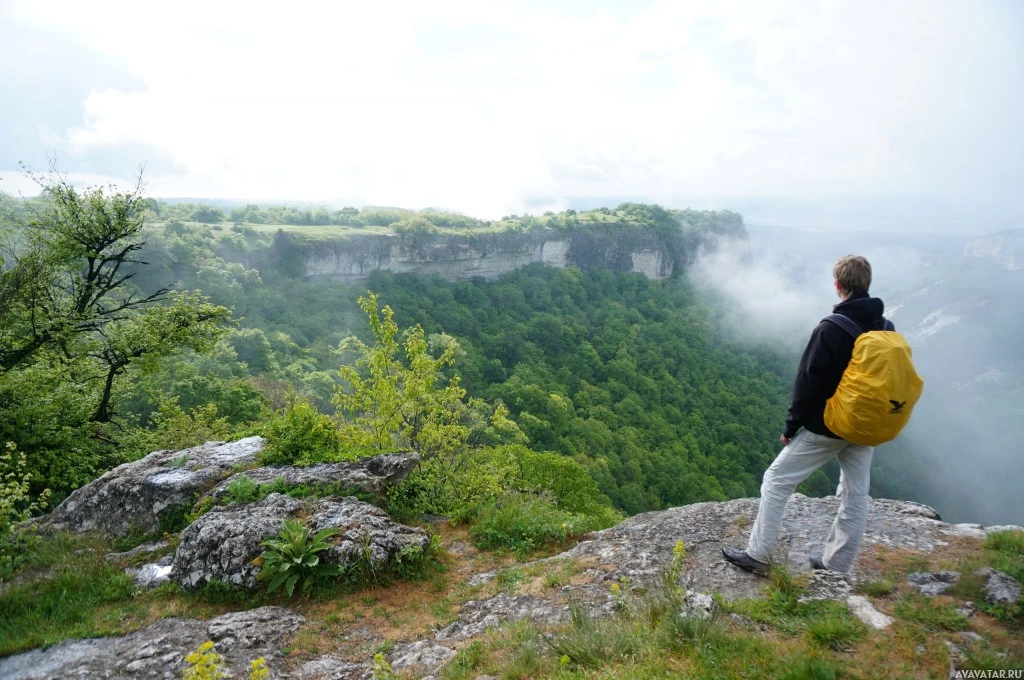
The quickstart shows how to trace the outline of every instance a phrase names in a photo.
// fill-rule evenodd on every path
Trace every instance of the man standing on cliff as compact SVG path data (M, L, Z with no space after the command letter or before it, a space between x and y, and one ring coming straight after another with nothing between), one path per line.
M741 568L762 575L766 572L775 547L786 502L798 485L829 460L837 457L841 469L838 512L820 557L811 556L811 567L847 573L856 559L867 522L871 463L874 447L857 445L838 437L824 423L825 402L834 394L851 357L855 340L851 334L835 323L825 320L815 328L800 361L785 429L780 438L784 448L763 476L759 510L745 551L723 546L724 558ZM870 297L871 266L862 256L848 255L837 261L833 269L836 291L841 301L832 311L854 321L861 331L892 329L883 317L884 306L881 299Z

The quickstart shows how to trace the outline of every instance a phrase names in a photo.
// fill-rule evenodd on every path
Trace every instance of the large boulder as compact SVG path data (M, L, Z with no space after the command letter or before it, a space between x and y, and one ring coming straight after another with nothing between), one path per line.
M430 538L424 530L395 523L381 509L352 497L330 497L304 501L274 493L255 503L218 506L198 519L181 533L170 577L186 588L195 589L215 580L245 587L255 587L259 568L254 562L265 550L261 542L278 534L284 526L285 519L303 517L303 522L314 532L330 527L339 528L341 533L331 539L332 547L320 554L323 561L348 567L364 559L372 568L381 568L391 560L413 548L427 549Z
M990 604L1002 606L1014 606L1021 597L1021 585L1014 578L1003 572L995 570L990 567L984 567L976 572L977 577L985 579L985 600Z
M718 593L727 598L763 597L764 579L734 567L722 558L722 545L744 546L758 507L758 498L721 502L706 502L633 516L613 528L591 534L589 540L544 561L575 560L588 567L570 585L536 594L511 595L502 592L484 599L465 603L455 621L427 638L403 644L386 657L394 665L436 674L457 646L507 622L524 619L554 624L569 619L569 601L578 602L592 617L608 616L618 609L610 584L620 583L622 587L657 585L672 561L674 544L682 539L687 551L680 578L687 591L686 611L695 616L705 616L707 593ZM859 575L810 571L808 556L819 552L839 507L837 498L813 498L794 493L784 515L778 555L792 571L806 573L805 598L860 602L850 592ZM964 535L962 528L942 522L935 510L914 502L871 500L864 549L874 545L930 552ZM332 679L370 677L370 660L356 665L324 657L308 664L309 671L301 677ZM469 582L479 586L494 577L491 572ZM871 625L887 625L886 618L876 612Z
M684 585L696 591L720 593L730 599L760 596L764 581L727 563L722 557L721 546L745 547L758 507L758 498L748 498L724 502L707 502L637 515L609 529L597 533L560 556L595 561L601 565L601 578L611 581L626 580L632 583L654 583L670 563L675 542L682 539L687 550ZM870 503L867 528L862 549L868 549L872 544L928 552L960 535L954 526L941 521L938 514L930 507L911 502L873 499ZM838 508L837 497L813 498L795 493L789 500L783 518L777 557L795 572L809 572L809 555L820 553ZM821 584L824 574L811 574L809 587L845 600L850 584Z
M352 462L319 464L306 467L274 466L257 468L237 473L217 484L208 494L214 501L221 502L228 494L228 489L232 483L242 476L261 486L277 483L290 487L303 485L313 487L331 487L362 491L381 496L387 487L402 482L419 461L419 454L412 452L373 456Z
M66 641L54 646L0 659L0 678L7 680L33 680L75 678L180 678L186 665L185 657L207 640L214 641L214 651L222 656L224 669L237 678L247 677L250 661L263 656L272 677L281 677L284 671L282 649L286 637L296 632L305 619L289 609L268 606L246 611L226 614L207 621L166 618L127 636Z
M155 534L168 529L176 530L185 512L191 509L197 498L241 466L254 464L265 443L262 437L252 437L229 443L211 442L181 451L156 451L139 460L118 466L91 483L76 490L52 512L39 520L40 528L80 532L100 532L112 537Z

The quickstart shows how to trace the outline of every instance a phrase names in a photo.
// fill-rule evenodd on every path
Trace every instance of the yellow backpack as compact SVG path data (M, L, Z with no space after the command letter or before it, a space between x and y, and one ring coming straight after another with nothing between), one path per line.
M841 327L855 339L852 355L834 395L825 403L824 424L835 434L845 440L864 446L875 446L893 440L907 423L923 389L923 382L916 372L911 359L912 351L904 337L895 331L891 322L886 319L885 330L864 332L855 321L839 314L834 314L824 319Z

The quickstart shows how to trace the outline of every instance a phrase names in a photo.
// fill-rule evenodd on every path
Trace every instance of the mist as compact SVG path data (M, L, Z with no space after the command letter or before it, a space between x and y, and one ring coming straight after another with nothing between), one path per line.
M1024 327L1014 312L1024 291L1024 270L1010 269L995 258L970 257L964 253L973 236L858 232L815 232L772 226L750 225L750 244L724 244L714 252L704 253L690 272L690 280L725 300L722 332L733 342L786 350L795 366L813 328L838 303L830 269L837 258L850 253L865 255L873 266L872 294L886 302L886 314L912 345L916 368L926 384L910 423L897 440L876 449L871 492L874 496L913 500L933 506L947 521L998 524L1024 524L1024 460L1019 451L1024 431L1024 355L1020 341Z

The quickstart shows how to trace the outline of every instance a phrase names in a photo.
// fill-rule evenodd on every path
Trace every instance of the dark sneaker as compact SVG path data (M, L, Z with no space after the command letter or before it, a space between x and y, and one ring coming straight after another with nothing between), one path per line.
M828 570L828 568L823 561L822 556L815 555L811 555L809 558L810 566L815 570Z
M760 576L766 575L768 570L768 565L749 556L746 551L740 550L723 545L722 551L725 558L733 564L745 570Z

